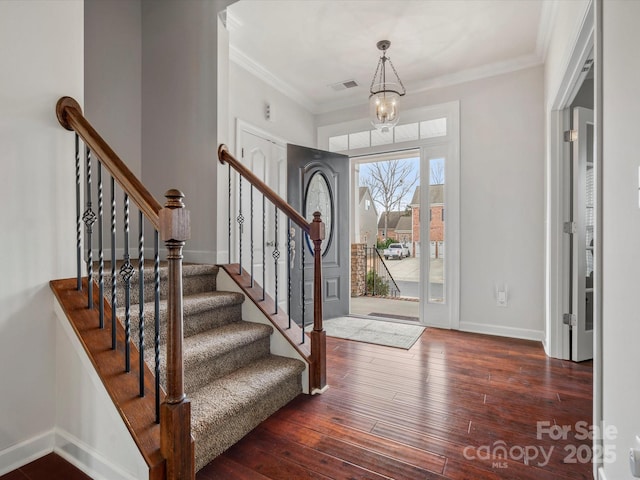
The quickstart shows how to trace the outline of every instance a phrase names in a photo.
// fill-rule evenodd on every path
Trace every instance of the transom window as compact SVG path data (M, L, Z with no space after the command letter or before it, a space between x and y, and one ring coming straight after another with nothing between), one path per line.
M330 136L328 139L328 150L334 152L352 150L421 140L432 138L443 137L447 135L447 117L433 119L403 124L385 131L374 129L339 135Z

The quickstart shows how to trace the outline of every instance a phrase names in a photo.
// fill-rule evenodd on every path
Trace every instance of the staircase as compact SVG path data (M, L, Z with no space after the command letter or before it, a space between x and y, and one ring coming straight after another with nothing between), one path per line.
M326 334L323 328L322 247L326 227L317 211L310 222L229 153L225 145L218 147L218 160L229 165L229 199L231 199L232 170L238 173L238 191L245 180L262 195L264 210L267 200L276 210L276 235L279 215L284 217L313 243L313 329L307 333L276 307L279 301L261 293L259 301L255 293L263 288L242 282L242 227L239 234L238 257L239 272L231 281L252 299L251 312L258 321L269 316L268 325L247 323L241 318L244 294L216 291L216 266L188 265L183 269L183 248L191 237L190 213L183 201L185 195L177 189L166 190L164 206L155 198L86 119L77 100L62 96L56 104L56 116L62 127L75 133L76 211L76 278L50 281L52 290L124 421L149 469L150 480L193 480L198 470L302 391L302 371L306 372L304 384L312 394L326 391ZM139 228L138 258L144 258L145 245L142 233L146 221L152 228L153 248L146 247L158 259L160 240L164 243L168 267L161 268L165 283L156 289L154 268L144 268L145 281L130 276L134 267L127 261L124 271L132 285L126 303L120 279L114 307L129 305L127 311L117 311L120 320L130 319L124 329L112 315L111 307L99 295L109 298L111 278L102 275L106 249L110 250L114 263L119 249L123 249L123 258L129 259L130 233L129 224L137 215ZM143 360L130 346L141 338L145 349ZM154 384L152 372L161 364L157 377L166 387L166 395ZM99 259L97 290L94 286L94 259ZM272 349L303 361L270 355ZM136 330L142 309L144 333ZM122 209L118 214L116 197L120 198ZM274 324L280 336L271 338ZM105 199L110 199L110 213L105 208ZM82 277L86 261L88 280ZM105 235L111 221L111 238ZM233 234L229 230L229 253ZM278 286L278 268L273 279ZM231 230L231 204L228 223ZM263 253L266 245L263 233Z
M238 441L258 424L302 392L301 375L305 367L303 362L270 354L270 337L273 332L272 326L242 321L241 306L245 299L241 293L216 291L217 266L192 264L185 264L183 268L184 344L184 381L186 394L191 401L191 428L195 443L196 472ZM166 360L165 359L166 288L167 266L160 268L161 290L160 316L161 320L160 350L161 362L161 382L164 386ZM153 268L145 268L145 287L144 298L153 302L144 304L145 332L153 332L154 315L153 290ZM139 296L137 288L131 288L130 295L131 340L137 345L139 322ZM145 338L145 360L152 372L154 368L153 335L146 333ZM124 290L118 277L117 305L124 305ZM105 292L111 292L111 275L105 275ZM117 315L122 322L125 317L125 309L117 307ZM130 282L137 287L138 275L136 271Z

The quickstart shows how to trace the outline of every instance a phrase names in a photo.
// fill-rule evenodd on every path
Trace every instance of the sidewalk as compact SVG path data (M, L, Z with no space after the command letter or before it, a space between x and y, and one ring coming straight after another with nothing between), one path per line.
M417 301L375 297L367 296L351 297L351 304L350 313L354 315L363 315L368 316L374 314L383 314L379 317L395 317L401 320L409 320L403 317L414 317L416 322L419 318L419 309L420 303Z

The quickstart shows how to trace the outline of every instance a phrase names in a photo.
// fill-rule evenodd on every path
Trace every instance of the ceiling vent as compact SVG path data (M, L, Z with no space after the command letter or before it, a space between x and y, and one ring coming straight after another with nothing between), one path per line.
M335 91L339 91L348 89L353 88L359 86L359 84L354 80L348 80L340 82L330 85L328 86Z

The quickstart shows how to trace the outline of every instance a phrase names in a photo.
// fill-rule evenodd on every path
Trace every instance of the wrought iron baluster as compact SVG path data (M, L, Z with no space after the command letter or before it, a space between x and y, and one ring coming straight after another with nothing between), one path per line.
M76 182L76 245L77 267L77 290L82 291L82 246L81 233L82 229L81 214L81 191L80 168L80 153L79 136L76 132L75 137L75 160Z
M253 195L254 189L253 184L251 184L250 191L250 272L251 278L250 283L250 287L253 288L254 284L254 214Z
M85 151L86 157L86 190L85 195L86 205L86 209L83 215L83 220L85 224L87 234L86 238L87 246L87 260L88 292L88 308L93 309L93 264L92 241L92 227L96 220L96 216L92 209L92 165L90 148L86 147Z
M294 260L295 252L295 243L292 250L292 245L293 229L291 225L291 219L288 219L287 226L287 233L288 231L287 240L287 248L288 252L287 263L287 292L288 290L287 301L288 328L291 329L291 297L292 293L291 274L291 268Z
M104 219L103 198L102 166L99 161L97 165L98 171L98 239L99 261L98 275L99 293L99 326L102 330L104 327L104 261L103 238L103 223Z
M125 294L125 371L130 373L130 294L131 278L134 272L134 269L130 261L129 250L129 199L128 194L124 193L124 253L123 258L124 262L120 270L124 282Z
M369 262L369 248L371 247L365 246L364 251L364 271L365 275L364 290L364 295L367 296L368 294L368 284Z
M240 175L239 180L239 212L236 220L238 224L239 242L238 240L239 252L239 266L238 275L242 275L242 238L244 218L242 211L242 175Z
M139 211L139 262L138 266L139 286L139 359L139 379L140 397L144 397L145 393L144 384L144 315L144 234L144 217L142 211Z
M115 350L117 346L116 324L117 320L117 316L116 312L117 306L117 285L116 262L117 245L116 238L116 207L115 186L115 182L112 176L110 181L111 203L111 279L112 283L111 288L111 311L112 349Z
M379 256L377 256L374 260L373 266L372 285L372 295L376 297L376 281L377 271L379 264L381 260Z
M301 313L302 317L301 324L302 337L301 342L303 345L305 342L305 317L306 309L305 286L305 260L306 248L307 234L304 232L302 232L301 247L301 287L302 309Z
M274 206L274 213L275 219L274 223L275 231L274 250L272 254L274 261L274 265L275 273L274 271L275 281L275 289L274 296L275 310L274 314L278 314L279 309L278 304L278 261L280 256L278 240L279 240L278 227L278 210L277 206Z
M160 280L159 241L159 234L157 230L154 231L154 283L155 287L154 292L154 343L155 377L155 401L156 423L160 423Z

